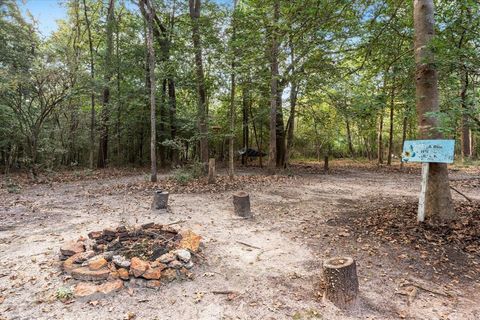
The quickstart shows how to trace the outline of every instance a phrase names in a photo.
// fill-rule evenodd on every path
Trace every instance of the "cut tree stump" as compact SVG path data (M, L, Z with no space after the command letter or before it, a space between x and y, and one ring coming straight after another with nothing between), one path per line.
M214 184L215 182L215 160L214 158L210 158L209 160L208 169L208 183L210 184Z
M324 297L340 308L344 309L355 305L357 301L357 296L359 291L359 287L356 269L356 264L354 259L350 257L334 257L323 262L323 272L325 283L325 290Z
M156 190L154 193L154 198L152 204L152 209L157 209L155 210L162 209L166 209L168 204L168 201L169 193L165 191L160 190Z
M236 193L233 195L233 199L234 211L236 215L247 218L252 216L250 208L250 201L249 194L243 191L239 191L241 192Z

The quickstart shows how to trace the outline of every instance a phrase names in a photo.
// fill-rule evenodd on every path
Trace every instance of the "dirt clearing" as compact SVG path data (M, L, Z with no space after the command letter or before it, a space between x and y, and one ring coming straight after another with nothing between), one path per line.
M117 174L114 178L80 179L68 182L56 181L18 189L10 193L5 186L0 193L0 291L0 319L289 319L480 319L480 257L478 253L478 224L480 195L477 183L454 183L474 202L466 204L462 196L453 194L458 206L467 208L456 231L422 229L414 223L415 202L419 188L419 177L417 171L401 172L366 167L358 168L340 167L336 170L334 164L332 174L323 174L314 167L295 167L290 176L264 177L255 170L245 171L233 186L220 179L219 186L203 194L195 187L173 189L169 201L170 209L161 213L151 211L152 189L143 174ZM193 268L194 279L165 284L156 290L147 288L125 289L97 299L81 298L62 303L57 299L58 291L72 281L60 270L59 249L64 242L103 228L115 228L121 224L138 225L149 222L164 224L175 223L203 236L202 262ZM356 258L360 287L360 306L351 312L344 312L321 300L321 267L323 259L342 254ZM244 220L233 215L232 195L235 190L249 191L254 219ZM452 174L452 180L472 174L461 170ZM158 183L168 188L165 174Z

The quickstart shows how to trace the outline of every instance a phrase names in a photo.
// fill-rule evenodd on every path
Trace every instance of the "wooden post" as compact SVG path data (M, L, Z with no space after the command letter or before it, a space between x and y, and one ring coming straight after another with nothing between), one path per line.
M160 190L156 190L154 193L154 198L152 204L152 209L158 210L159 209L166 209L168 204L168 201L169 193L165 191Z
M427 190L429 170L429 163L422 163L422 170L421 177L422 175L421 186L421 190L419 198L418 210L417 221L422 223L425 219L425 202Z
M324 297L340 308L345 308L354 306L357 300L357 297L359 290L358 280L356 270L356 264L354 259L350 257L334 257L323 262L323 273L326 287L325 290Z
M208 171L208 183L210 184L214 184L215 182L215 158L210 158L209 161L208 166L209 164Z
M233 199L234 209L235 214L240 216L243 217L248 218L252 216L250 208L250 203L249 194L243 191L241 191L233 195Z

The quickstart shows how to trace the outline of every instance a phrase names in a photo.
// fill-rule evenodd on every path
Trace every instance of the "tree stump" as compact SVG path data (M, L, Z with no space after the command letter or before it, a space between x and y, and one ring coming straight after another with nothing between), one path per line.
M168 204L168 201L169 193L165 191L160 190L156 190L154 193L154 198L152 204L152 209L157 209L155 210L162 209L166 209Z
M243 191L241 191L233 195L233 197L234 211L236 215L247 218L252 216L250 208L250 201L249 194Z
M323 262L323 272L325 283L325 289L324 298L328 299L338 307L344 309L352 306L356 304L359 288L356 270L356 264L354 259L350 257L334 257Z
M215 182L215 160L214 158L210 158L209 160L208 167L208 183L210 184L214 184Z

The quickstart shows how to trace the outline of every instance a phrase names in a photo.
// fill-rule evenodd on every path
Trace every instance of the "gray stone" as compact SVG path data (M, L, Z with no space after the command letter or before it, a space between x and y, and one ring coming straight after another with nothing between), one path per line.
M111 261L114 255L114 252L112 251L107 251L103 253L103 257L108 261Z
M129 268L131 264L130 260L128 260L124 257L120 255L114 255L112 258L113 263L117 266L123 268Z
M181 261L175 260L173 261L171 261L168 265L169 268L175 269L179 269L183 267L183 263L179 262Z
M184 249L180 249L175 251L176 256L178 259L179 260L185 263L188 263L191 259L191 254L188 250Z
M160 256L157 260L162 263L165 264L167 264L174 260L175 260L176 257L174 253L173 252L169 252Z
M192 261L189 261L189 262L184 265L184 266L186 269L190 269L193 268L194 264Z

